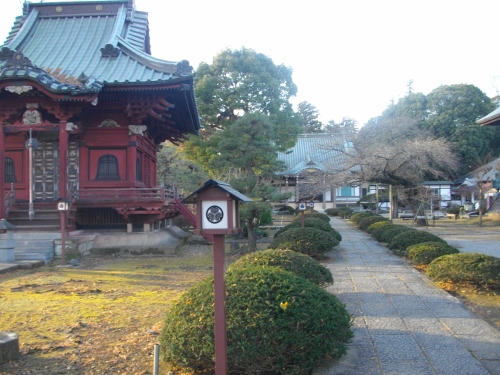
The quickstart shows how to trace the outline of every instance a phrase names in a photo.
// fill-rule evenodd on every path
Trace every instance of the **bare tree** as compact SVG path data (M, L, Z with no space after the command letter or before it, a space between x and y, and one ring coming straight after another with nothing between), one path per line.
M400 123L399 128L383 133L362 132L350 141L333 141L328 147L333 147L339 155L329 167L331 172L328 179L332 186L341 186L347 184L359 184L367 182L384 184L406 188L406 189L416 187L423 179L433 179L446 178L455 171L458 165L457 159L453 153L449 144L443 139L436 139L416 131L413 126L409 132L405 132L404 128ZM395 198L391 197L391 206L394 207L396 203Z

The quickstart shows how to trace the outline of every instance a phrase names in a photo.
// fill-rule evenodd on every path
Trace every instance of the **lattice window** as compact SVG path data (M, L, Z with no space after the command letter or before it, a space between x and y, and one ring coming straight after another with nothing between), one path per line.
M12 183L12 182L16 182L15 173L15 169L14 162L12 158L6 157L5 160L4 181Z
M98 163L98 170L96 180L120 180L119 172L118 167L118 161L116 157L109 154L107 154L100 157Z

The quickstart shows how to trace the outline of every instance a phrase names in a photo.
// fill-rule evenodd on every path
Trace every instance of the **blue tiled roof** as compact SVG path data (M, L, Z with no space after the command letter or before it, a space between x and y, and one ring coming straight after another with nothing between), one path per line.
M150 56L149 34L147 13L136 11L131 0L105 0L99 1L44 3L27 3L23 17L17 18L0 54L0 80L16 78L26 78L39 81L48 89L57 93L84 94L99 91L105 86L158 85L169 83L182 83L186 77L192 77L192 69L187 61L175 62L160 60ZM14 56L25 61L24 65L15 64Z
M346 160L344 152L350 148L351 144L345 136L341 134L303 134L298 136L297 142L294 147L286 152L282 152L278 153L278 159L284 162L287 169L279 174L289 176L295 176L306 170L314 169L326 172L333 172L337 169L342 169Z

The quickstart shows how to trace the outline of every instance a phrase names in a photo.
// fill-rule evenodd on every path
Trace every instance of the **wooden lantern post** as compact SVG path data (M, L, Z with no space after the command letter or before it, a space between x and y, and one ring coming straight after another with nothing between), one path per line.
M304 200L300 200L298 203L298 209L301 213L301 227L304 227L304 214L306 210L307 206L306 205L306 201Z
M215 375L227 375L227 335L226 331L225 280L224 260L225 246L225 236L229 234L236 234L242 231L239 224L239 201L250 202L251 199L238 192L228 184L214 180L208 180L204 186L183 200L183 203L196 203L196 228L193 234L202 235L213 235L214 267L214 308L215 330Z
M66 215L69 209L69 204L67 200L62 198L59 198L57 204L57 208L60 214L60 220L61 242L61 265L66 265L66 259L65 257L66 253L65 249L66 229L66 224L67 222Z

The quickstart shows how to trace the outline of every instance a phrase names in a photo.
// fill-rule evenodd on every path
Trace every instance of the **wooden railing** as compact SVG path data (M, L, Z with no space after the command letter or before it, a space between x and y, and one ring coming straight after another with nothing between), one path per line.
M175 189L159 188L134 188L116 189L93 189L77 190L73 192L73 197L76 202L88 201L95 202L135 201L140 202L150 201L164 202L162 201L172 202L180 197Z

